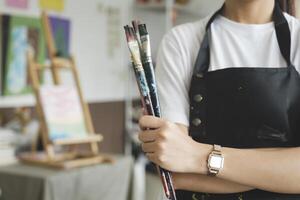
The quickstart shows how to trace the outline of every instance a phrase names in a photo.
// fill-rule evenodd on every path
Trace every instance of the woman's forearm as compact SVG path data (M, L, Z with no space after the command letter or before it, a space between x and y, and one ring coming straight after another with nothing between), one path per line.
M248 191L254 189L254 188L236 183L225 180L215 177L210 177L206 175L192 174L179 173L175 173L173 174L174 184L176 189L192 191L196 192L211 193L235 193Z
M243 149L223 148L222 152L225 160L224 167L220 172L219 177L229 181L237 182L243 185L248 185L252 187L273 192L286 193L300 193L300 186L299 182L300 178L300 148L282 148L266 150L264 149Z
M223 147L222 152L224 156L224 167L218 175L219 178L251 187L268 191L280 193L293 193L300 194L300 147L296 148L283 148L261 149L240 149ZM176 124L166 121L164 119L146 116L140 120L140 125L142 129L149 128L143 131L139 134L139 138L143 143L142 148L149 160L162 167L173 172L184 173L188 173L207 174L207 160L208 156L212 150L212 145L208 144L200 143L195 142L188 136L184 130L178 128Z

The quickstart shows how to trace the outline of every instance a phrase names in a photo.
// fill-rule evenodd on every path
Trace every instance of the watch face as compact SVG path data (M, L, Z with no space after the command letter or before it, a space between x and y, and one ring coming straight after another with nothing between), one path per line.
M219 169L223 168L223 157L219 155L211 155L209 162L209 166L212 168Z

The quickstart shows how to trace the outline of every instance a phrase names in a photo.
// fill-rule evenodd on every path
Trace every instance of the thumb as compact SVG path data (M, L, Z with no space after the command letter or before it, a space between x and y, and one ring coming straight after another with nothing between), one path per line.
M165 122L163 119L157 117L146 115L147 116L142 116L139 121L140 128L143 130L148 129L157 129L163 126Z

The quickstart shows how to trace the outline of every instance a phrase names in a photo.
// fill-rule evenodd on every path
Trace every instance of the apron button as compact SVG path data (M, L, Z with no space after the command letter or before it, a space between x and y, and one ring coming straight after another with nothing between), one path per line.
M201 73L197 73L195 76L198 78L203 78L203 74Z
M192 199L190 200L203 200L203 196L201 194L201 199L198 198L196 193L193 193L192 195Z
M243 199L243 194L241 194L238 196L238 200L243 200L244 198Z
M203 99L202 95L198 94L196 95L195 95L193 99L194 99L194 101L198 103L202 101Z
M194 118L192 122L194 126L198 126L202 123L200 119L199 118L195 118L195 120Z

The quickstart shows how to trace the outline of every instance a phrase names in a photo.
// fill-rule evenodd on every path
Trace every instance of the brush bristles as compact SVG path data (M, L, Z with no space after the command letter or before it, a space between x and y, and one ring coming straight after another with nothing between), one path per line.
M137 38L133 27L129 27L129 31L130 35L133 39L133 40L137 40L135 39Z
M139 24L138 29L139 29L139 33L141 36L148 35L148 33L147 29L146 24Z
M126 36L127 42L129 42L135 40L134 35L133 33L132 35L132 27L130 27L127 25L125 26L124 27L124 28Z
M134 31L137 35L138 33L138 27L140 23L141 22L137 20L133 20L132 23L133 29L134 27Z
M132 36L136 39L134 40L137 40L138 43L140 43L140 39L138 33L139 32L136 32L134 27L130 27Z

